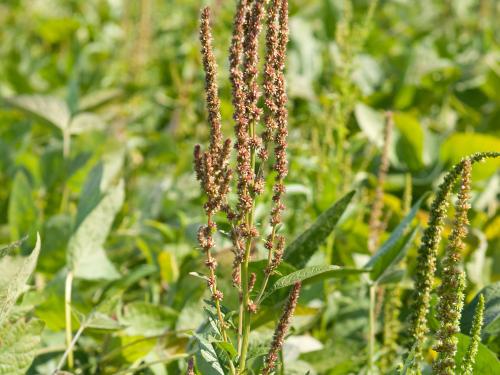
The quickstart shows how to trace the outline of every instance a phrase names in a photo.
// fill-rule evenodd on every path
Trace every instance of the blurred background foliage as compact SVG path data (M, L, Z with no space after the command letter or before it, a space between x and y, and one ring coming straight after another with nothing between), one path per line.
M227 136L233 131L227 56L234 5L232 1L170 0L3 0L0 9L0 243L9 243L39 230L43 244L32 287L21 303L46 324L31 373L51 373L64 349L64 276L69 263L68 245L92 195L85 195L85 187L101 161L100 195L121 178L125 183L125 196L103 245L112 268L75 280L73 305L84 316L96 310L120 323L120 328L96 326L81 337L75 355L80 373L113 373L156 361L147 371L156 374L179 373L186 363L175 358L185 353L190 331L203 322L204 282L188 274L203 267L196 245L196 231L203 219L202 198L192 170L192 146L207 140L203 90L204 81L197 36L199 10L206 2L213 6L216 55L218 60L224 130ZM383 142L384 111L394 111L395 131L389 148L390 170L384 189L384 217L388 234L405 214L404 190L410 180L414 200L436 186L445 170L470 152L500 150L500 4L494 0L391 0L374 2L329 0L290 1L290 40L287 70L290 118L290 170L284 231L290 241L345 192L356 188L356 199L325 246L309 263L360 266L367 255L368 221ZM356 359L365 342L367 293L353 277L352 283L323 282L306 287L301 297L296 332L311 339L289 344L293 368L331 374L357 372L363 361ZM467 302L485 285L500 281L499 162L489 162L475 168L471 230L465 257L469 280ZM229 240L220 236L220 274L227 274ZM257 221L265 222L269 207L262 203L256 208ZM103 265L102 254L86 260L98 269ZM500 352L498 337L487 342L492 350ZM408 265L411 275L416 249L410 249ZM27 252L36 241L33 235L20 250ZM423 225L427 216L425 209L418 214ZM222 277L229 296L229 281ZM75 317L75 330L83 320Z

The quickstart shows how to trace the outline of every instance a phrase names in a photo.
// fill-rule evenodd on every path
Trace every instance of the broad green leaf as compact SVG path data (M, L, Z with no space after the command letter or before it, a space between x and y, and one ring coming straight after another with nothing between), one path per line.
M395 229L387 241L385 241L364 267L371 270L370 277L372 281L377 282L387 269L397 262L404 254L413 240L417 231L416 227L405 236L405 232L415 217L423 201L428 196L426 193L416 202L408 214Z
M169 251L162 251L158 256L158 262L160 269L160 275L162 280L167 283L171 283L177 281L179 274L179 269L176 258L174 253Z
M122 179L115 187L110 189L98 204L82 221L70 239L68 247L69 264L74 273L75 277L92 280L93 279L115 279L121 276L107 257L103 245L108 235L115 217L122 205L124 200L124 183Z
M368 139L378 147L382 147L384 143L384 134L385 120L383 114L380 113L362 103L358 103L355 108L355 116L358 123L361 129Z
M132 363L139 360L143 359L157 344L158 339L155 337L145 339L142 335L134 336L121 335L119 338L120 342L120 356L127 362Z
M478 351L473 369L473 374L500 374L500 362L494 353L481 343L479 343ZM457 352L455 357L455 361L457 369L461 368L462 361L466 353L470 343L471 339L469 336L460 333L456 335L458 339Z
M218 358L214 348L210 342L206 339L199 335L194 335L198 346L198 349L195 354L196 360L196 366L199 372L204 375L224 375L224 372Z
M64 131L66 130L70 123L71 115L67 104L62 100L53 96L35 95L22 95L5 99L10 104L24 111L37 116L47 121L53 125Z
M423 167L424 135L422 127L416 118L408 114L399 112L394 114L394 120L395 128L394 137L396 152L398 156L398 160L412 170L417 170Z
M119 150L114 152L109 153L105 156L103 161L98 162L92 169L89 174L82 189L79 200L75 229L79 226L84 218L96 207L115 181L121 169L123 162L123 152Z
M145 337L158 335L164 333L173 323L178 316L177 312L167 307L144 302L134 302L127 305L123 308L123 312L119 318L119 324L126 326L125 332L129 335L140 335Z
M99 203L105 194L101 190L101 183L103 176L103 172L104 168L103 163L99 162L90 172L86 180L81 193L78 205L75 227L76 230L82 222Z
M369 272L369 269L344 268L339 266L331 265L324 265L322 266L311 266L291 273L278 279L269 290L263 298L264 299L266 298L277 290L283 288L293 285L297 282L301 282L303 284L311 283L330 278L338 278L361 273Z
M25 290L26 284L34 269L39 255L41 244L40 236L37 233L37 238L35 247L32 252L28 257L4 257L0 259L0 326L7 319L12 308L19 297Z
M101 330L106 330L110 331L117 330L124 328L124 326L120 324L117 320L113 319L107 315L99 312L95 312L90 316L88 321L84 324L87 328Z
M500 150L500 138L494 135L475 133L455 133L448 138L443 144L441 148L440 157L443 162L454 164L458 162L464 157L477 152L496 151ZM493 159L483 163L477 163L473 169L473 179L480 179L489 177L500 168L500 159Z
M483 288L474 298L470 303L466 305L463 311L461 322L461 329L462 333L469 334L472 326L473 319L478 301L481 294L483 295L485 303L484 317L483 321L482 332L483 335L488 334L496 334L500 333L500 280Z
M231 360L234 360L237 356L238 354L236 350L233 345L227 342L221 341L217 341L212 344L214 344L222 350L229 356Z
M350 202L355 193L353 190L341 198L335 204L320 215L314 223L285 249L284 260L291 265L297 268L303 268L311 257L324 242L330 234L334 228Z
M36 226L38 218L38 211L34 201L31 186L25 174L21 171L18 171L15 176L9 201L8 213L8 217L11 236L14 240L18 240L23 236L33 231Z
M0 375L24 375L30 366L34 359L40 342L40 335L43 329L44 325L41 320L35 319L26 322L24 318L21 318L4 325L0 327Z
M71 134L79 134L83 133L87 131L96 130L101 130L105 128L105 123L101 117L92 113L84 112L76 115L72 118L69 129Z

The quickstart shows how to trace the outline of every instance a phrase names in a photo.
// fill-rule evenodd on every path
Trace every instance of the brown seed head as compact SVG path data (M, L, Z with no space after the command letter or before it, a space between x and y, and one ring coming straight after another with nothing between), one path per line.
M262 373L264 375L270 374L274 368L278 359L278 354L283 345L285 336L289 328L290 322L297 304L298 299L300 292L301 286L300 282L296 282L291 291L284 311L275 331L269 352L265 360L264 367Z

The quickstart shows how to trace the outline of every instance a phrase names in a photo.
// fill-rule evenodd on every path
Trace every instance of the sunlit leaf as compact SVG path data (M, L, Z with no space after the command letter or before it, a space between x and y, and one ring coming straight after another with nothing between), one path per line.
M20 96L12 97L5 99L8 103L24 111L37 116L47 121L53 125L64 131L66 130L70 123L71 115L67 104L62 100L56 97L41 95L22 95Z
M44 325L41 320L35 319L28 321L22 318L0 326L0 375L24 375L33 361L35 357L40 341L40 335L43 329Z
M167 307L144 302L134 302L125 306L119 320L119 324L126 326L125 332L129 335L153 336L158 335L166 331L172 324L178 316L177 312Z
M27 282L35 268L41 246L40 236L37 233L37 239L35 247L28 257L11 257L7 256L0 259L0 326L7 319L12 308L19 297L25 290Z
M291 273L278 279L269 290L266 294L263 299L267 298L271 294L277 290L283 288L293 285L297 282L301 282L303 284L311 283L330 278L337 278L368 272L368 269L364 269L346 268L333 265L326 265L324 266L311 266Z
M383 114L373 109L362 103L358 103L356 106L354 111L357 122L363 132L367 137L370 141L379 147L382 147L384 143L384 132L385 120Z
M124 182L120 181L116 186L110 189L94 209L83 219L70 240L68 246L68 251L69 261L75 277L86 279L115 279L120 276L113 264L110 262L103 247L105 241L108 235L115 217L123 204L124 196Z
M440 157L442 161L452 164L456 163L464 157L477 152L496 151L500 150L500 138L494 135L474 133L456 133L448 137L441 147ZM500 160L496 159L497 160L489 160L484 163L477 163L473 169L473 180L489 177L500 168Z

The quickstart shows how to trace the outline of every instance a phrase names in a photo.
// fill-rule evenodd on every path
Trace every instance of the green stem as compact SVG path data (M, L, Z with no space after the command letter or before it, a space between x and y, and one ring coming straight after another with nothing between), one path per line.
M370 304L369 307L369 335L368 339L369 343L368 354L368 360L369 374L373 374L374 370L374 364L375 342L375 316L376 288L376 284L371 284L369 287Z
M252 243L252 239L250 236L246 241L245 252L242 264L241 272L242 288L242 301L240 301L240 321L243 325L243 329L240 329L242 334L241 347L241 351L238 374L243 374L245 371L249 343L250 327L251 316L248 310L248 304L250 295L249 286L249 275L248 270ZM248 228L253 227L255 198L254 199L250 211L246 216L246 223ZM255 171L256 158L255 151L252 147L251 152L251 170ZM251 138L255 135L255 122L252 122L249 128L249 134Z
M73 349L72 340L72 319L71 304L72 292L73 272L69 270L66 277L65 288L65 323L66 335L67 357L67 363L69 369L73 369L74 365Z
M90 322L90 317L87 321L83 322L73 338L72 339L69 346L66 349L56 369L54 370L53 375L58 375L63 366L65 361L67 357L69 363L69 356L73 357L72 351L76 343L83 332L86 328L88 323L89 320Z
M271 275L271 273L266 271L264 280L261 288L257 298L256 299L257 306L260 302L266 289L268 283ZM272 249L268 250L267 268L271 265L272 261ZM276 226L272 226L272 230L270 243L274 243L276 228Z
M245 368L247 356L249 340L250 328L250 315L248 311L249 291L249 287L248 283L249 279L248 274L248 266L252 241L248 240L246 245L244 257L242 265L242 271L241 275L242 281L242 299L240 312L242 313L242 321L243 325L242 332L242 340L240 361L239 368L239 373L242 374L245 372ZM253 219L253 215L250 215L250 218Z
M68 185L66 179L67 178L68 162L70 154L71 136L70 132L69 127L63 131L63 148L64 170L64 182L62 195L61 202L61 210L64 214L67 212L69 197L69 190Z

